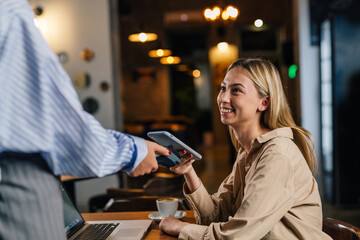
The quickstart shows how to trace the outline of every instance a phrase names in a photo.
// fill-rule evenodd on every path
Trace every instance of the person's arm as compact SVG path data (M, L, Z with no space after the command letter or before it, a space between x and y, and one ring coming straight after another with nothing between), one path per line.
M29 152L40 152L56 175L93 176L104 176L122 169L134 175L141 175L157 169L157 164L154 153L168 155L168 150L160 145L148 144L142 139L118 132L104 129L94 117L84 111L69 77L61 65L57 57L47 44L34 24L34 14L27 1L17 1L11 3L11 11L6 10L8 2L1 3L2 10L0 40L0 82L1 86L0 123L0 151Z
M185 152L181 153L181 163L169 169L178 174L184 174L185 179L186 181L183 188L184 194L194 210L195 218L198 224L207 225L214 221L224 221L231 214L233 207L233 194L234 176L236 172L238 160L234 166L230 175L224 180L215 194L210 195L196 173L192 165L195 160L190 160L192 156L189 156Z
M260 239L266 235L280 220L291 207L295 200L293 199L294 187L291 177L291 169L289 160L285 155L279 154L269 154L262 159L259 163L255 174L247 182L244 192L244 197L240 207L233 217L229 215L228 221L218 222L213 222L206 226L191 224L182 227L179 233L179 239L214 239L218 238L239 239ZM176 224L172 223L176 229Z
M188 194L192 193L197 189L198 189L201 183L199 178L196 173L193 167L191 165L191 168L189 172L185 174L184 173L184 177L186 181L186 193L188 193Z
M161 154L162 155L166 155L170 154L169 150L158 144L153 142L149 141L146 140L147 147L148 151L147 150L148 153L139 165L135 165L137 166L133 171L128 174L133 177L134 177L146 174L153 172L157 170L158 166L156 159L155 153Z
M180 175L183 174L186 181L185 190L187 194L193 193L199 187L201 183L199 178L196 173L192 165L192 163L196 160L191 160L192 156L190 153L190 155L186 155L185 149L184 152L180 153L181 157L181 162L177 165L170 168L170 170Z
M219 188L218 192L212 195L209 194L201 182L192 166L193 160L188 160L192 157L184 157L180 159L183 161L178 165L171 168L170 169L178 174L184 174L186 181L184 185L184 194L193 208L195 217L197 224L208 225L212 222L218 222L220 219L225 220L229 216L231 209L233 182L233 175L235 171L234 168L232 173L225 179ZM171 235L178 235L183 227L189 224L185 223L173 217L169 216L161 221L160 225L160 229Z

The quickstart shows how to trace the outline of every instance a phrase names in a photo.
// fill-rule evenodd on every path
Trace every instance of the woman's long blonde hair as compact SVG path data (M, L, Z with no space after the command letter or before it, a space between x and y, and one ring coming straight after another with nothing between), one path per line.
M277 69L270 61L259 58L241 58L232 63L229 67L227 71L229 71L234 68L238 67L245 71L249 78L255 83L260 97L264 97L269 96L270 103L269 108L262 113L261 124L265 127L272 130L283 127L289 127L293 130L295 144L298 146L304 157L311 171L318 173L318 163L316 155L314 151L314 141L310 132L303 128L296 125L294 121L285 95L283 89L279 73ZM234 131L230 126L230 134L232 142L237 151L241 150L241 146L235 137Z

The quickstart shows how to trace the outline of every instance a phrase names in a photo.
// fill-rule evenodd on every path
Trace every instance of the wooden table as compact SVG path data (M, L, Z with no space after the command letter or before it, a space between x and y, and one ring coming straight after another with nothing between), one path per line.
M97 213L83 213L82 215L86 221L110 220L132 220L145 219L149 219L148 216L152 211L148 211L144 212L119 212ZM160 240L173 239L178 239L176 238L166 234L159 230L159 224L154 221L153 222L149 230L144 239L149 240L155 240L162 239ZM185 209L186 215L182 220L186 222L193 223L195 223L195 220L194 215L192 210L186 210Z

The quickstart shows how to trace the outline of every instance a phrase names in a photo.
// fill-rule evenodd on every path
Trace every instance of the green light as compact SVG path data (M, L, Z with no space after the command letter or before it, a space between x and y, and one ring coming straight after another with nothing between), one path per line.
M298 66L295 64L294 64L290 66L288 70L288 74L289 78L294 79L296 77L297 69L298 71Z

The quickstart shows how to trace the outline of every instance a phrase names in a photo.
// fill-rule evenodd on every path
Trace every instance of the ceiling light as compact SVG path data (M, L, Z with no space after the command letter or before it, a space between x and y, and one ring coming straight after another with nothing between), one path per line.
M158 37L157 34L153 33L149 33L142 32L138 33L129 35L128 39L132 42L146 42L153 41L157 40Z
M160 63L168 65L175 64L177 64L181 62L181 61L180 57L174 56L167 56L169 57L164 57L160 58Z
M172 51L168 49L163 49L159 48L159 49L150 50L148 54L149 54L150 57L156 58L170 56L172 53Z
M177 68L176 68L178 71L185 72L190 70L189 66L184 64L177 65Z
M200 70L196 69L195 70L194 69L192 73L193 77L197 78L200 77L201 73Z
M226 51L228 49L229 45L227 42L221 42L217 44L217 48L221 51Z
M226 12L226 13L229 17L230 19L235 20L237 17L239 12L238 9L230 5L228 6L227 6L224 12Z
M220 17L221 15L222 20L226 21L230 19L231 20L236 20L239 14L239 10L236 7L229 5L222 10L220 7L216 6L211 9L212 8L206 8L203 13L206 21L214 21L221 18Z
M207 20L211 19L213 14L211 9L210 8L206 8L204 11L204 16L206 20Z
M263 21L264 20L259 19L255 20L254 25L258 28L259 28L263 26Z

